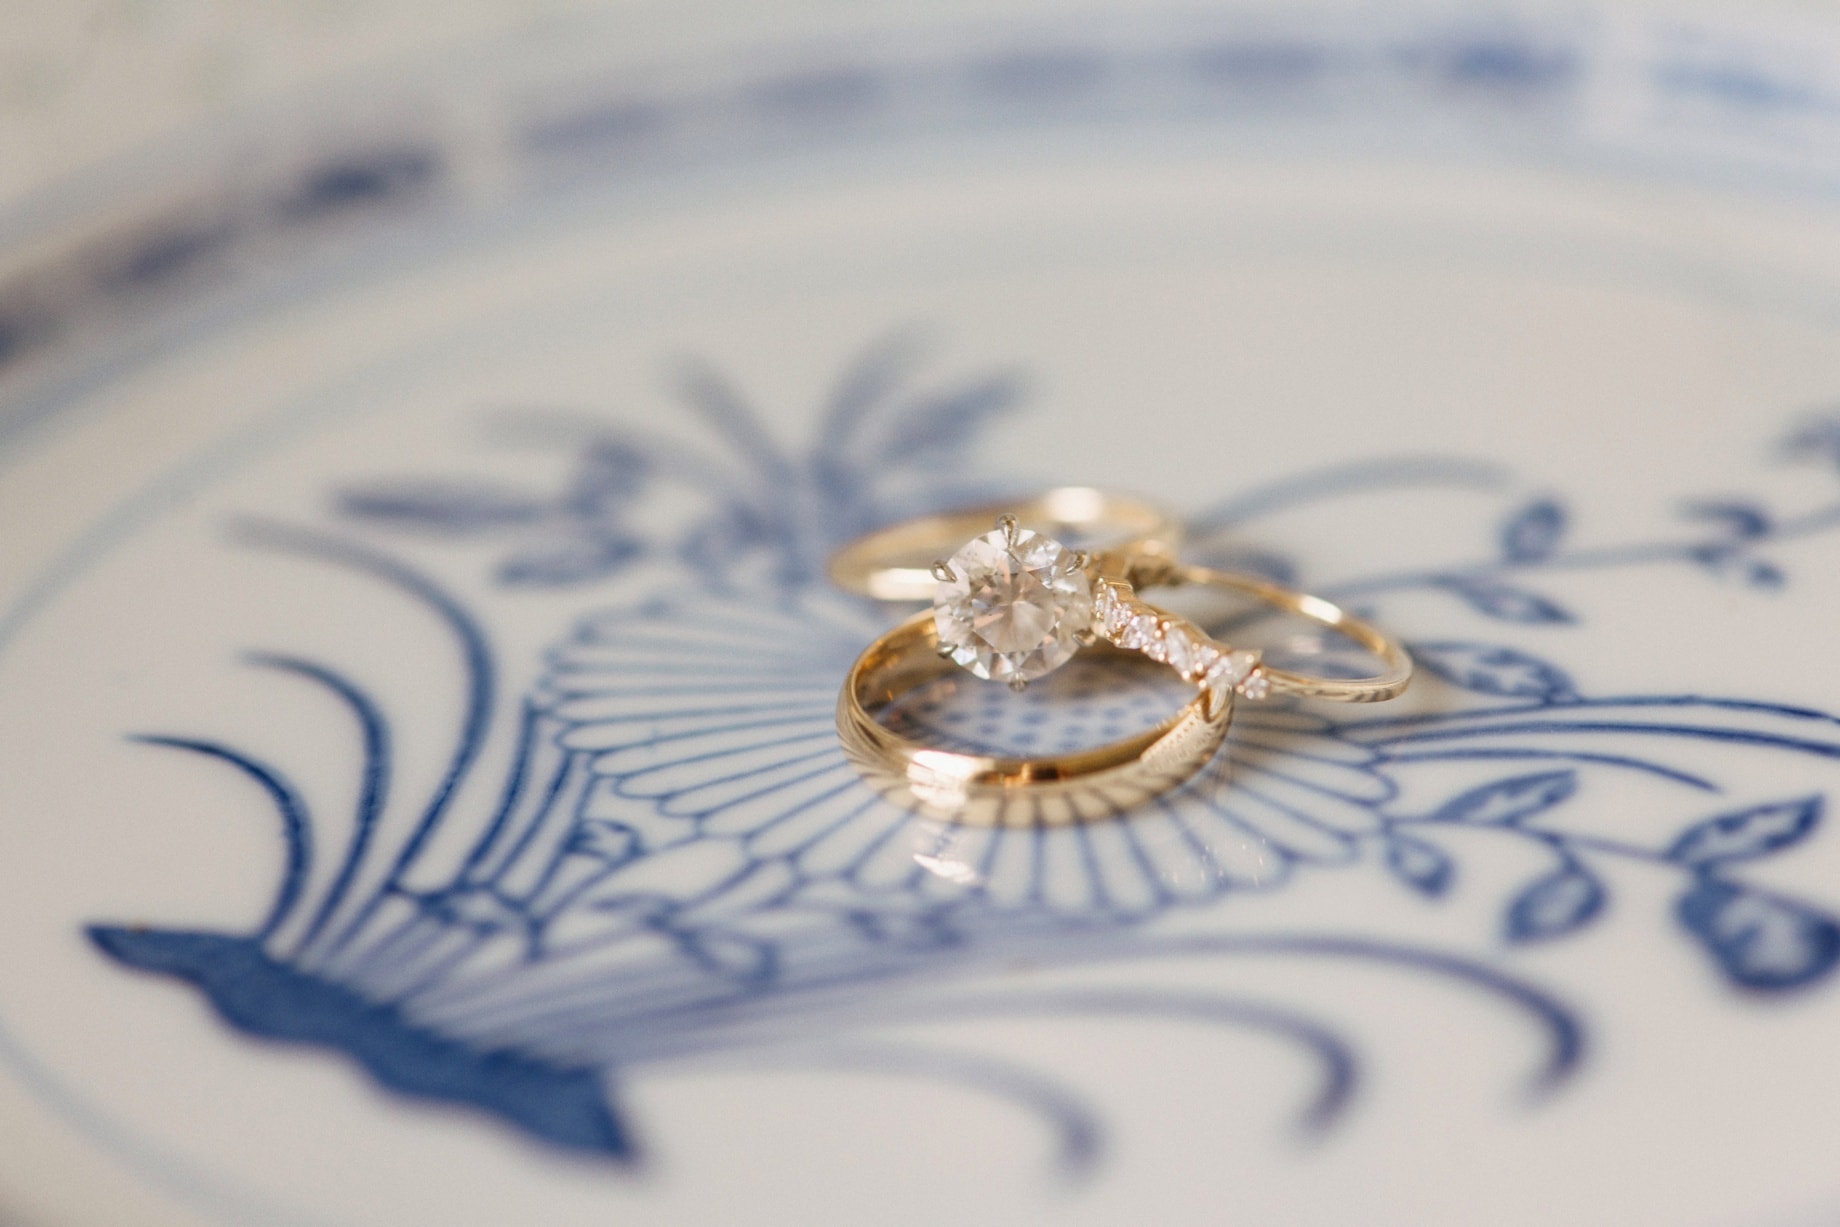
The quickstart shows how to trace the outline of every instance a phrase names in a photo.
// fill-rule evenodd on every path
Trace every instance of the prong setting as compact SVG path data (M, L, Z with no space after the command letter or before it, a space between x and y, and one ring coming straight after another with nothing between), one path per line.
M1007 682L1032 680L1060 666L1081 647L1092 620L1092 576L1075 564L1074 553L1043 534L1021 527L1014 516L1002 516L991 531L974 538L930 570L939 583L934 600L934 622L938 639L956 662L979 677Z

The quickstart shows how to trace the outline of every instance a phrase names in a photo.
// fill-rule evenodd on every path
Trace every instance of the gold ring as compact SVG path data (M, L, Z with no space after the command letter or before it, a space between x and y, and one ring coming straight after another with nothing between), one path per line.
M934 614L929 611L914 616L871 645L852 666L839 697L836 722L844 751L868 783L893 802L938 819L974 825L1005 826L1065 825L1114 817L1188 779L1212 758L1227 733L1233 711L1230 694L1224 704L1206 690L1155 729L1096 748L1051 756L1015 758L948 751L902 736L877 720L871 712L957 669L956 663L940 655Z
M1252 700L1283 694L1348 702L1374 702L1395 698L1408 687L1415 667L1402 642L1326 600L1257 577L1192 565L1142 566L1131 579L1100 578L1095 585L1093 621L1097 634L1109 642L1169 664L1187 679L1216 689L1227 687ZM1320 624L1357 643L1381 662L1379 674L1353 679L1318 677L1265 665L1258 650L1238 649L1212 638L1193 623L1140 600L1132 582L1143 587L1205 586L1236 592Z
M932 816L963 822L996 825L1055 825L1113 816L1186 780L1213 756L1227 732L1236 695L1257 699L1286 694L1350 701L1376 701L1400 694L1411 679L1412 660L1397 640L1328 601L1253 577L1171 562L1150 552L1113 560L1125 574L1107 573L1105 562L1030 530L1005 513L993 531L976 537L931 569L936 607L910 619L871 645L852 666L838 699L837 726L845 751L867 780L887 797ZM958 667L1020 689L1098 639L1168 665L1201 692L1177 714L1148 732L1097 748L1057 756L1014 758L947 750L904 737L872 714ZM1267 666L1259 653L1216 640L1191 621L1140 600L1135 587L1202 585L1237 592L1334 629L1380 658L1381 671L1371 678L1316 677Z
M1100 565L1100 574L1124 573L1124 559L1147 556L1174 560L1184 535L1181 521L1146 501L1089 487L1068 486L1050 490L1029 500L987 505L915 518L868 534L838 549L827 567L832 582L846 591L890 601L931 601L936 587L933 565L1004 514L1059 539L1084 546Z

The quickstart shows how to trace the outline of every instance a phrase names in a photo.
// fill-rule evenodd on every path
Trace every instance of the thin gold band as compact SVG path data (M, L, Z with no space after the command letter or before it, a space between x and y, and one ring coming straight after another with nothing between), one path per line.
M1296 591L1255 576L1192 565L1151 562L1132 568L1136 588L1202 586L1242 593L1280 610L1307 618L1341 634L1374 655L1382 665L1379 674L1357 679L1317 677L1258 663L1253 677L1264 680L1251 690L1241 678L1239 692L1255 697L1282 694L1347 702L1374 702L1395 698L1408 687L1415 667L1403 643L1327 600ZM1111 599L1122 601L1141 618L1160 618L1159 637L1167 636L1169 626L1178 625L1198 635L1193 624L1163 612L1137 598L1131 581L1101 580L1116 593ZM1120 644L1163 659L1153 646L1127 641ZM1101 632L1115 643L1121 641L1109 627ZM1232 650L1209 639L1208 643L1225 653ZM1121 618L1114 626L1126 625Z
M961 670L940 655L931 611L910 618L876 642L859 657L842 686L837 708L838 735L848 756L871 785L897 804L938 818L975 825L1010 826L1053 826L1111 818L1184 782L1211 759L1227 733L1233 711L1230 693L1223 703L1205 691L1156 728L1101 747L1060 755L1021 759L947 751L905 738L877 721L870 712L933 680Z
M1123 574L1132 560L1159 558L1173 561L1183 536L1182 522L1148 502L1090 487L1055 488L1025 501L992 504L917 518L876 531L843 546L831 556L828 569L831 581L846 591L885 600L931 601L938 583L931 567L1005 514L1049 536L1086 538L1099 574Z

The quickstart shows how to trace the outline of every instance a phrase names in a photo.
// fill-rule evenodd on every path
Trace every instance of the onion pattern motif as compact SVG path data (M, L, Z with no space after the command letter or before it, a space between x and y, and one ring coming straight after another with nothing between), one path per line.
M621 1080L650 1062L744 1052L902 1070L969 1083L1040 1112L1072 1171L1102 1154L1103 1116L1048 1070L852 1039L891 1022L1039 1013L1167 1016L1270 1033L1310 1054L1318 1076L1301 1094L1298 1127L1327 1130L1359 1089L1361 1066L1339 1020L1239 994L1010 986L987 974L1009 958L1068 969L1172 954L1358 962L1459 985L1533 1021L1539 1039L1526 1073L1535 1092L1553 1091L1583 1067L1588 1032L1578 1008L1516 969L1517 954L1607 923L1616 864L1641 863L1673 875L1673 911L1658 919L1735 992L1772 996L1824 983L1840 957L1840 927L1825 906L1752 885L1747 866L1794 850L1824 819L1820 791L1753 797L1726 791L1721 764L1762 754L1808 762L1840 758L1840 723L1823 713L1690 693L1592 697L1562 666L1514 645L1517 630L1581 621L1541 590L1542 574L1656 564L1703 569L1709 583L1782 586L1770 545L1840 523L1833 507L1783 515L1751 503L1696 504L1677 540L1573 552L1564 502L1546 496L1500 512L1495 556L1312 587L1380 611L1401 592L1449 599L1485 628L1475 639L1414 642L1421 667L1462 699L1430 715L1327 717L1299 706L1243 704L1227 753L1197 779L1125 821L1042 829L972 829L927 822L888 805L858 781L836 741L832 714L838 680L890 615L827 591L821 562L834 545L877 523L995 490L968 477L971 440L1015 399L1009 375L928 384L905 337L875 348L845 371L807 449L786 450L713 369L686 374L686 402L728 445L716 455L605 425L579 434L560 490L539 492L440 479L359 484L342 491L333 527L245 525L244 541L353 573L434 614L445 628L469 695L443 777L425 797L401 796L391 713L362 683L321 662L268 653L252 662L335 695L363 737L355 813L316 815L286 772L208 731L141 736L252 779L271 803L288 854L268 914L240 933L94 924L91 940L118 964L187 981L238 1031L341 1052L391 1092L485 1113L549 1145L631 1163L643 1134L621 1105ZM1499 931L1431 946L1320 926L1276 931L1185 921L1235 914L1235 898L1282 891L1306 874L1381 874L1431 907L1462 878L1456 830L1528 845L1545 866L1498 903ZM1020 749L1110 738L1161 719L1170 700L1153 682L1068 668L1018 697L997 686L946 691L893 714L943 741ZM1259 515L1300 501L1455 484L1495 490L1495 470L1464 463L1381 459L1236 494L1195 518L1206 559L1286 578L1304 561L1245 552ZM416 550L476 550L506 603L533 589L579 596L529 693L504 694L490 609L469 609L412 562ZM1632 839L1591 796L1595 780L1633 775L1664 791L1680 820L1663 840ZM1404 803L1407 783L1458 767L1472 774L1435 804ZM642 530L642 510L666 496L698 509L669 530ZM1831 462L1833 427L1813 423L1791 441L1805 456ZM411 808L413 823L383 823L389 806Z

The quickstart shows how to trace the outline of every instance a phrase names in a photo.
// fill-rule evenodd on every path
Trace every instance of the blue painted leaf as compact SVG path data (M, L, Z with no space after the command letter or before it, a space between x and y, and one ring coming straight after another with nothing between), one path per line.
M1534 881L1509 904L1505 919L1505 932L1509 941L1520 942L1552 939L1574 932L1586 926L1601 913L1607 898L1602 882L1577 863L1567 863L1551 873Z
M1525 624L1563 624L1575 621L1570 613L1544 596L1490 579L1467 575L1443 577L1437 581L1438 585L1458 596L1479 613L1499 620Z
M945 396L909 406L878 450L877 465L915 465L955 457L992 418L1016 406L1020 388L1017 378L1000 374Z
M846 452L854 435L881 412L899 408L899 402L893 394L921 356L925 330L907 325L868 345L846 368L830 394L814 453L819 467L830 467Z
M1433 821L1497 825L1515 824L1562 803L1573 795L1577 785L1576 772L1568 769L1525 775L1492 782L1463 793L1443 805L1432 817Z
M1386 865L1393 875L1413 889L1429 897L1439 897L1447 892L1454 878L1454 865L1448 856L1431 844L1402 836L1392 836L1386 844Z
M1547 662L1517 650L1496 645L1459 642L1429 642L1409 645L1414 660L1429 672L1450 684L1478 693L1566 701L1577 697L1569 675Z
M1766 590L1775 590L1782 587L1786 577L1780 568L1773 563L1750 554L1744 546L1727 542L1715 542L1690 547L1686 552L1690 559L1714 575L1722 579L1739 581L1751 587Z
M1772 520L1769 514L1759 506L1746 501L1695 501L1682 510L1687 517L1714 523L1734 538L1753 539L1768 535L1772 527Z
M391 483L349 490L338 496L337 509L341 515L387 523L393 526L460 536L530 522L542 518L550 510L545 501L529 495L484 484L436 481Z
M1820 460L1840 469L1840 415L1828 413L1812 416L1805 420L1783 441L1782 450L1785 455L1795 458Z
M1822 817L1823 798L1816 796L1755 807L1705 820L1686 830L1667 851L1670 857L1687 865L1703 866L1767 855L1802 841L1815 829Z
M1743 573L1743 580L1750 587L1762 590L1771 591L1782 589L1787 579L1782 569L1769 561L1758 559L1752 559L1748 561Z
M752 462L761 474L775 481L792 480L793 468L761 421L757 412L723 374L708 364L694 360L681 364L679 371L679 387L684 400L743 460Z
M571 513L586 518L599 518L627 503L641 491L649 466L647 458L635 448L614 440L599 440L587 448L581 458L562 501Z
M520 586L555 586L600 579L617 571L638 557L644 548L632 539L614 536L582 535L568 538L560 542L513 555L500 566L498 574L501 583Z
M1502 554L1505 560L1516 563L1530 563L1544 560L1553 554L1564 535L1568 522L1567 513L1561 504L1551 498L1542 498L1527 504L1504 522L1500 534Z
M1811 983L1829 974L1840 959L1840 922L1811 907L1707 875L1679 900L1676 914L1685 928L1701 941L1730 979L1744 988L1766 991L1780 991Z
M1742 556L1742 547L1727 541L1719 541L1691 546L1686 551L1687 556L1693 561L1704 568L1717 574L1723 574L1729 570L1734 560Z

